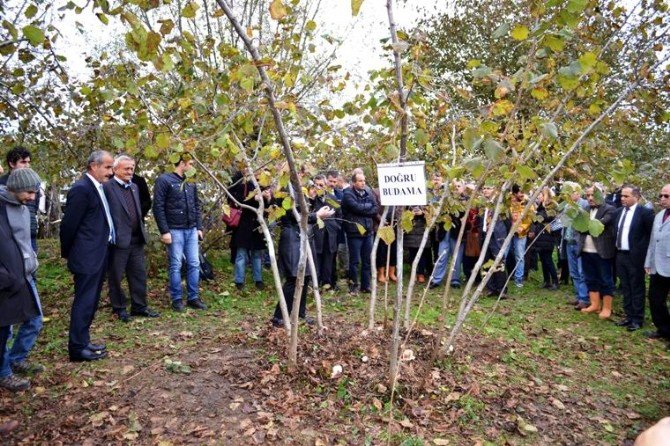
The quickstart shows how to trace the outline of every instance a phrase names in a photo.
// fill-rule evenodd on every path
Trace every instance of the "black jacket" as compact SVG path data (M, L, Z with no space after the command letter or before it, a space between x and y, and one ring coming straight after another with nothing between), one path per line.
M202 230L201 207L195 183L185 182L184 178L175 173L166 173L159 176L154 186L154 194L153 213L161 234L166 234L172 229L189 229L194 228Z
M358 191L352 186L344 190L342 202L342 210L345 230L348 237L364 237L372 235L374 220L378 212L378 205L376 200L370 189L367 186L362 192ZM360 224L365 230L365 234L361 234L356 224Z
M25 277L23 257L17 243L14 238L10 227L5 204L0 201L0 254L0 302L0 327L3 327L24 322L38 315L38 309L30 287Z

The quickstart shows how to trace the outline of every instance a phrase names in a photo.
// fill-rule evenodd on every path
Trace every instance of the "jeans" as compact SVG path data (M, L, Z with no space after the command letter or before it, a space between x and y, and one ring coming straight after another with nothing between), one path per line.
M185 258L187 269L186 275L187 297L189 301L194 300L199 298L199 272L198 236L196 227L189 229L170 229L170 233L172 238L172 243L167 246L169 261L169 287L171 298L173 302L182 300L181 269L182 262Z
M589 303L588 291L584 277L581 257L579 256L578 245L576 244L566 244L567 257L569 272L569 274L572 280L576 299L585 303Z
M12 373L10 368L11 364L25 361L28 355L35 344L43 325L43 321L41 305L34 281L31 277L28 281L31 287L34 298L40 314L22 323L15 337L11 350L6 348L6 344L12 337L12 326L7 327L8 331L8 337L3 350L3 356L2 365L0 369L0 377L10 376Z
M516 268L514 274L514 281L518 284L522 284L524 279L525 254L526 248L527 237L520 237L515 235L512 240L512 244L511 244L514 254L515 264Z
M457 239L452 238L447 234L439 244L438 256L441 256L434 266L433 283L440 285L446 275L447 267L455 250ZM454 267L454 274L450 283L460 285L460 281L464 249L464 243L461 242Z
M245 276L247 259L251 256L251 261L253 278L255 282L262 282L262 258L263 250L256 250L239 247L238 246L235 261L235 267L234 271L235 279L235 283L240 284L244 284L245 280Z
M351 283L358 284L358 265L362 262L361 273L361 279L360 284L361 290L369 290L371 285L371 254L373 241L371 235L359 237L348 236L347 240L349 252L349 267L348 276Z

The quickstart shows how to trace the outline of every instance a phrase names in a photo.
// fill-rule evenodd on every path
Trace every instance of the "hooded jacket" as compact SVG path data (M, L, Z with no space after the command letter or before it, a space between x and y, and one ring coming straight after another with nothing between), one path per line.
M5 186L0 186L0 199L6 206L7 217L9 222L10 227L21 252L23 259L26 278L28 278L36 272L38 265L37 257L32 247L31 240L31 225L30 227L31 216L28 207L17 200L14 194L8 191Z

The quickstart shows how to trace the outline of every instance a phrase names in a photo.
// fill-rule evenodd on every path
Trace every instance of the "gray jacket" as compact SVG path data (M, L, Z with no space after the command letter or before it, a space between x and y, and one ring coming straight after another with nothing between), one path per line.
M5 186L0 186L0 199L6 204L7 214L10 226L21 251L23 257L26 276L27 279L36 272L38 265L37 257L32 247L31 241L30 214L28 207L17 201L14 195L8 191Z
M665 209L656 215L654 221L649 246L647 252L645 263L645 268L650 268L652 274L658 274L664 277L670 277L670 218L663 223L663 218Z

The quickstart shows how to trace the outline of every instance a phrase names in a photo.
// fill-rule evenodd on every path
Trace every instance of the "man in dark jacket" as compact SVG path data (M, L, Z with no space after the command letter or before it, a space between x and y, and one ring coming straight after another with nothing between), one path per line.
M638 204L641 194L639 188L625 184L620 191L620 199L622 206L617 211L615 222L617 255L616 256L616 271L621 284L625 317L619 326L626 326L628 330L635 331L643 325L646 287L644 265L654 220L654 214L652 210ZM604 311L608 310L611 316L611 303L604 302Z
M373 220L378 212L378 205L370 188L366 186L365 175L358 171L353 174L351 187L344 190L342 202L342 210L349 251L349 293L356 293L359 289L358 273L359 263L362 263L360 279L360 290L364 292L370 292L371 272L371 260Z
M31 154L27 149L21 146L17 146L7 153L6 158L10 171L6 174L0 177L0 185L6 185L9 176L13 170L23 168L29 168L31 164ZM26 204L30 212L30 230L32 247L35 252L37 252L37 244L38 222L37 216L38 212L40 196L40 184L38 184L36 190L35 199Z
M590 306L580 310L585 313L600 312L600 318L606 318L610 316L614 284L612 268L616 252L615 241L615 220L616 208L604 202L602 191L596 185L586 189L586 195L589 205L590 219L599 221L604 227L602 233L596 237L591 236L588 232L580 233L578 249L582 258L585 279L589 294ZM605 301L605 307L601 313L601 301Z
M38 298L32 275L37 268L37 260L30 241L29 222L29 213L24 204L35 199L35 188L40 179L30 168L14 170L6 182L12 191L4 189L0 191L3 195L0 201L0 272L0 386L11 391L26 390L30 385L29 380L18 378L13 372L17 373L44 370L31 370L24 359L34 344L40 329L42 321ZM7 352L6 347L11 334L12 324L22 324L11 352ZM10 363L17 355L21 356L20 363Z
M330 207L334 209L334 214L332 218L328 218L323 221L323 227L314 227L315 261L320 286L328 285L332 289L334 289L337 281L333 281L334 276L335 257L337 253L338 235L341 229L341 221L342 215L340 207L336 207L335 204L339 203L335 195L328 193L326 189L326 176L319 174L314 177L313 181L314 185L313 187L314 195L310 197L313 212L315 212L326 206Z
M106 346L102 344L93 344L90 340L90 328L99 304L100 295L107 270L109 248L115 243L115 231L107 200L102 186L112 176L113 158L107 151L94 151L87 160L87 172L70 189L67 195L67 203L60 227L61 256L67 260L67 264L74 277L74 298L71 310L68 347L70 361L92 361L106 358Z
M174 172L161 174L156 181L154 188L153 213L156 220L162 241L167 247L169 259L169 286L173 310L179 312L185 311L182 299L181 272L182 261L185 257L186 265L187 305L192 308L199 309L207 309L199 296L199 272L200 268L198 239L202 239L201 207L195 183L186 182L186 172L192 169L193 160L182 156L175 165Z
M132 182L135 162L132 158L126 155L120 155L115 158L113 167L114 177L103 185L106 197L108 201L116 233L115 245L110 249L108 273L109 294L113 311L121 322L130 322L130 316L158 317L159 313L147 306L146 267L144 248L147 241L147 236L142 216L141 201L137 185ZM131 304L131 311L129 316L126 308L127 300L121 284L124 275L126 276Z

